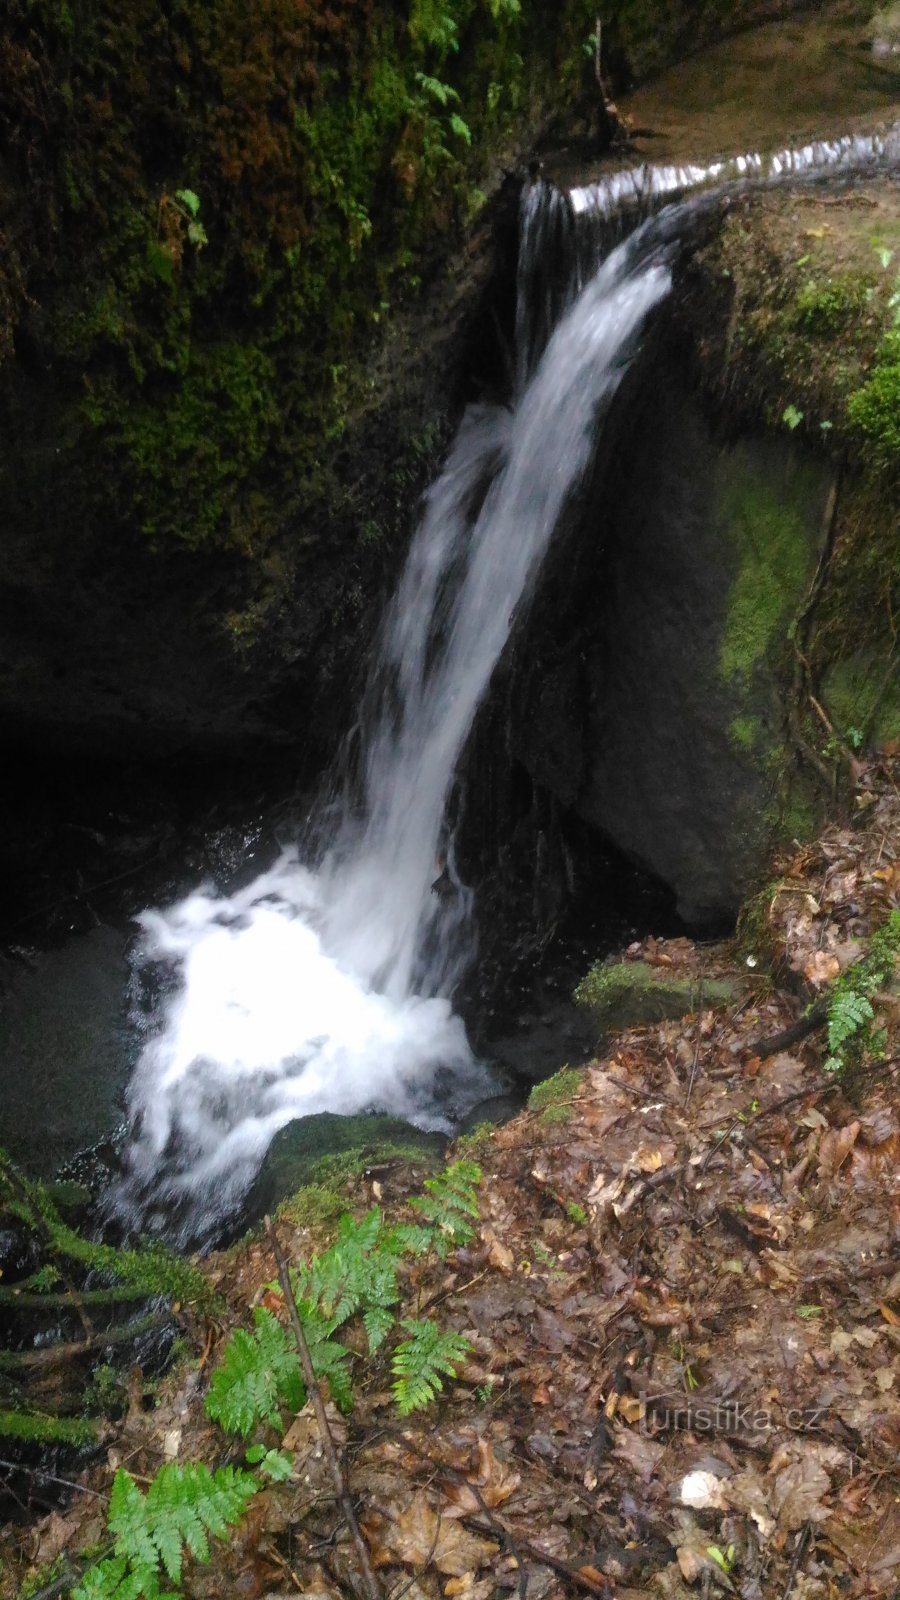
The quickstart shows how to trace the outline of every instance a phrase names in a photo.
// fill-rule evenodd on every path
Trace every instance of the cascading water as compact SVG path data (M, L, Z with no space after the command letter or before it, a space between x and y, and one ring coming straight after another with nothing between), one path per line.
M562 510L591 457L599 417L610 402L644 320L670 286L658 240L635 241L614 251L552 328L573 289L565 283L534 292L548 226L565 227L554 192L537 184L524 193L518 328L518 393L513 410L478 406L467 413L445 467L429 496L397 593L389 609L361 718L362 792L327 814L331 845L314 866L291 850L251 885L226 898L202 888L169 910L144 913L140 962L175 964L175 986L144 1048L128 1094L132 1133L115 1202L120 1214L145 1224L174 1211L195 1234L236 1206L275 1131L294 1117L320 1111L387 1110L430 1127L441 1126L486 1092L486 1074L473 1057L449 995L470 954L469 896L457 879L444 817L457 763L481 700Z

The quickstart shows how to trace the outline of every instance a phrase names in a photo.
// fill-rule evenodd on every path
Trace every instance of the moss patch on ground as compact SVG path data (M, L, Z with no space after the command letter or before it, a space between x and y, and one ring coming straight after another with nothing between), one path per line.
M589 1012L600 1037L631 1028L687 1015L701 1006L705 1009L715 1009L734 1002L737 997L737 988L732 980L725 978L675 975L640 960L594 966L576 988L574 997L577 1003Z

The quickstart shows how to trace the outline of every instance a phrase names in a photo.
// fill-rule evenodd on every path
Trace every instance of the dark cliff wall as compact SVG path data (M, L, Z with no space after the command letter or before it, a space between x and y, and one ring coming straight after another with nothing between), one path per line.
M0 49L0 729L30 742L168 756L309 736L319 749L430 469L456 402L456 353L480 284L490 272L494 216L482 208L502 171L554 114L562 127L590 119L592 2L577 0L140 0L6 0ZM620 77L642 73L722 27L790 9L775 0L706 0L702 7L621 0L606 9L607 56Z

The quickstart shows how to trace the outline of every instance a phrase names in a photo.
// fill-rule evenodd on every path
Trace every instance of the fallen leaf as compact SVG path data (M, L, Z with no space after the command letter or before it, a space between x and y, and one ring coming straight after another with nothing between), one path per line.
M686 1475L680 1484L679 1495L682 1504L695 1509L728 1509L730 1504L726 1487L716 1475L705 1471L694 1471Z
M808 981L816 988L833 981L839 974L841 969L839 960L832 953L817 949L811 956L804 965L803 972Z
M488 1564L501 1548L498 1544L470 1533L458 1521L440 1516L428 1503L424 1495L418 1495L398 1518L383 1517L375 1513L363 1525L376 1567L399 1562L419 1569L431 1563L441 1572L450 1576L461 1577Z
M854 1121L841 1128L829 1130L821 1139L818 1155L818 1173L821 1178L828 1178L835 1176L840 1167L850 1153L859 1135L861 1126L860 1121Z

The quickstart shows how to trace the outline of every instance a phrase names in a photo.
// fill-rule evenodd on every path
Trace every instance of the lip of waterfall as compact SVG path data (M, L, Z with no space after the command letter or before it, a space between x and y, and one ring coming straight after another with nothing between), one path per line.
M151 975L162 966L174 980L138 1064L128 1095L132 1134L111 1208L126 1224L161 1227L183 1238L209 1237L222 1214L233 1214L275 1132L292 1118L319 1111L387 1110L427 1127L446 1126L487 1092L487 1071L474 1057L449 997L472 948L467 916L472 898L457 881L445 819L458 761L482 698L568 498L590 461L597 427L621 380L644 322L671 284L658 226L611 254L557 322L514 408L471 408L426 503L400 584L385 618L360 719L361 778L342 806L325 812L331 845L315 868L288 851L268 872L229 897L201 889L171 909L144 913L139 968ZM540 248L541 226L523 245L526 254Z
M830 140L818 140L768 153L751 152L702 164L644 164L615 171L589 184L573 187L566 192L578 228L628 228L672 201L705 190L719 191L749 183L759 187L789 180L803 181L875 170L900 163L900 123L883 132L863 135L846 135Z

